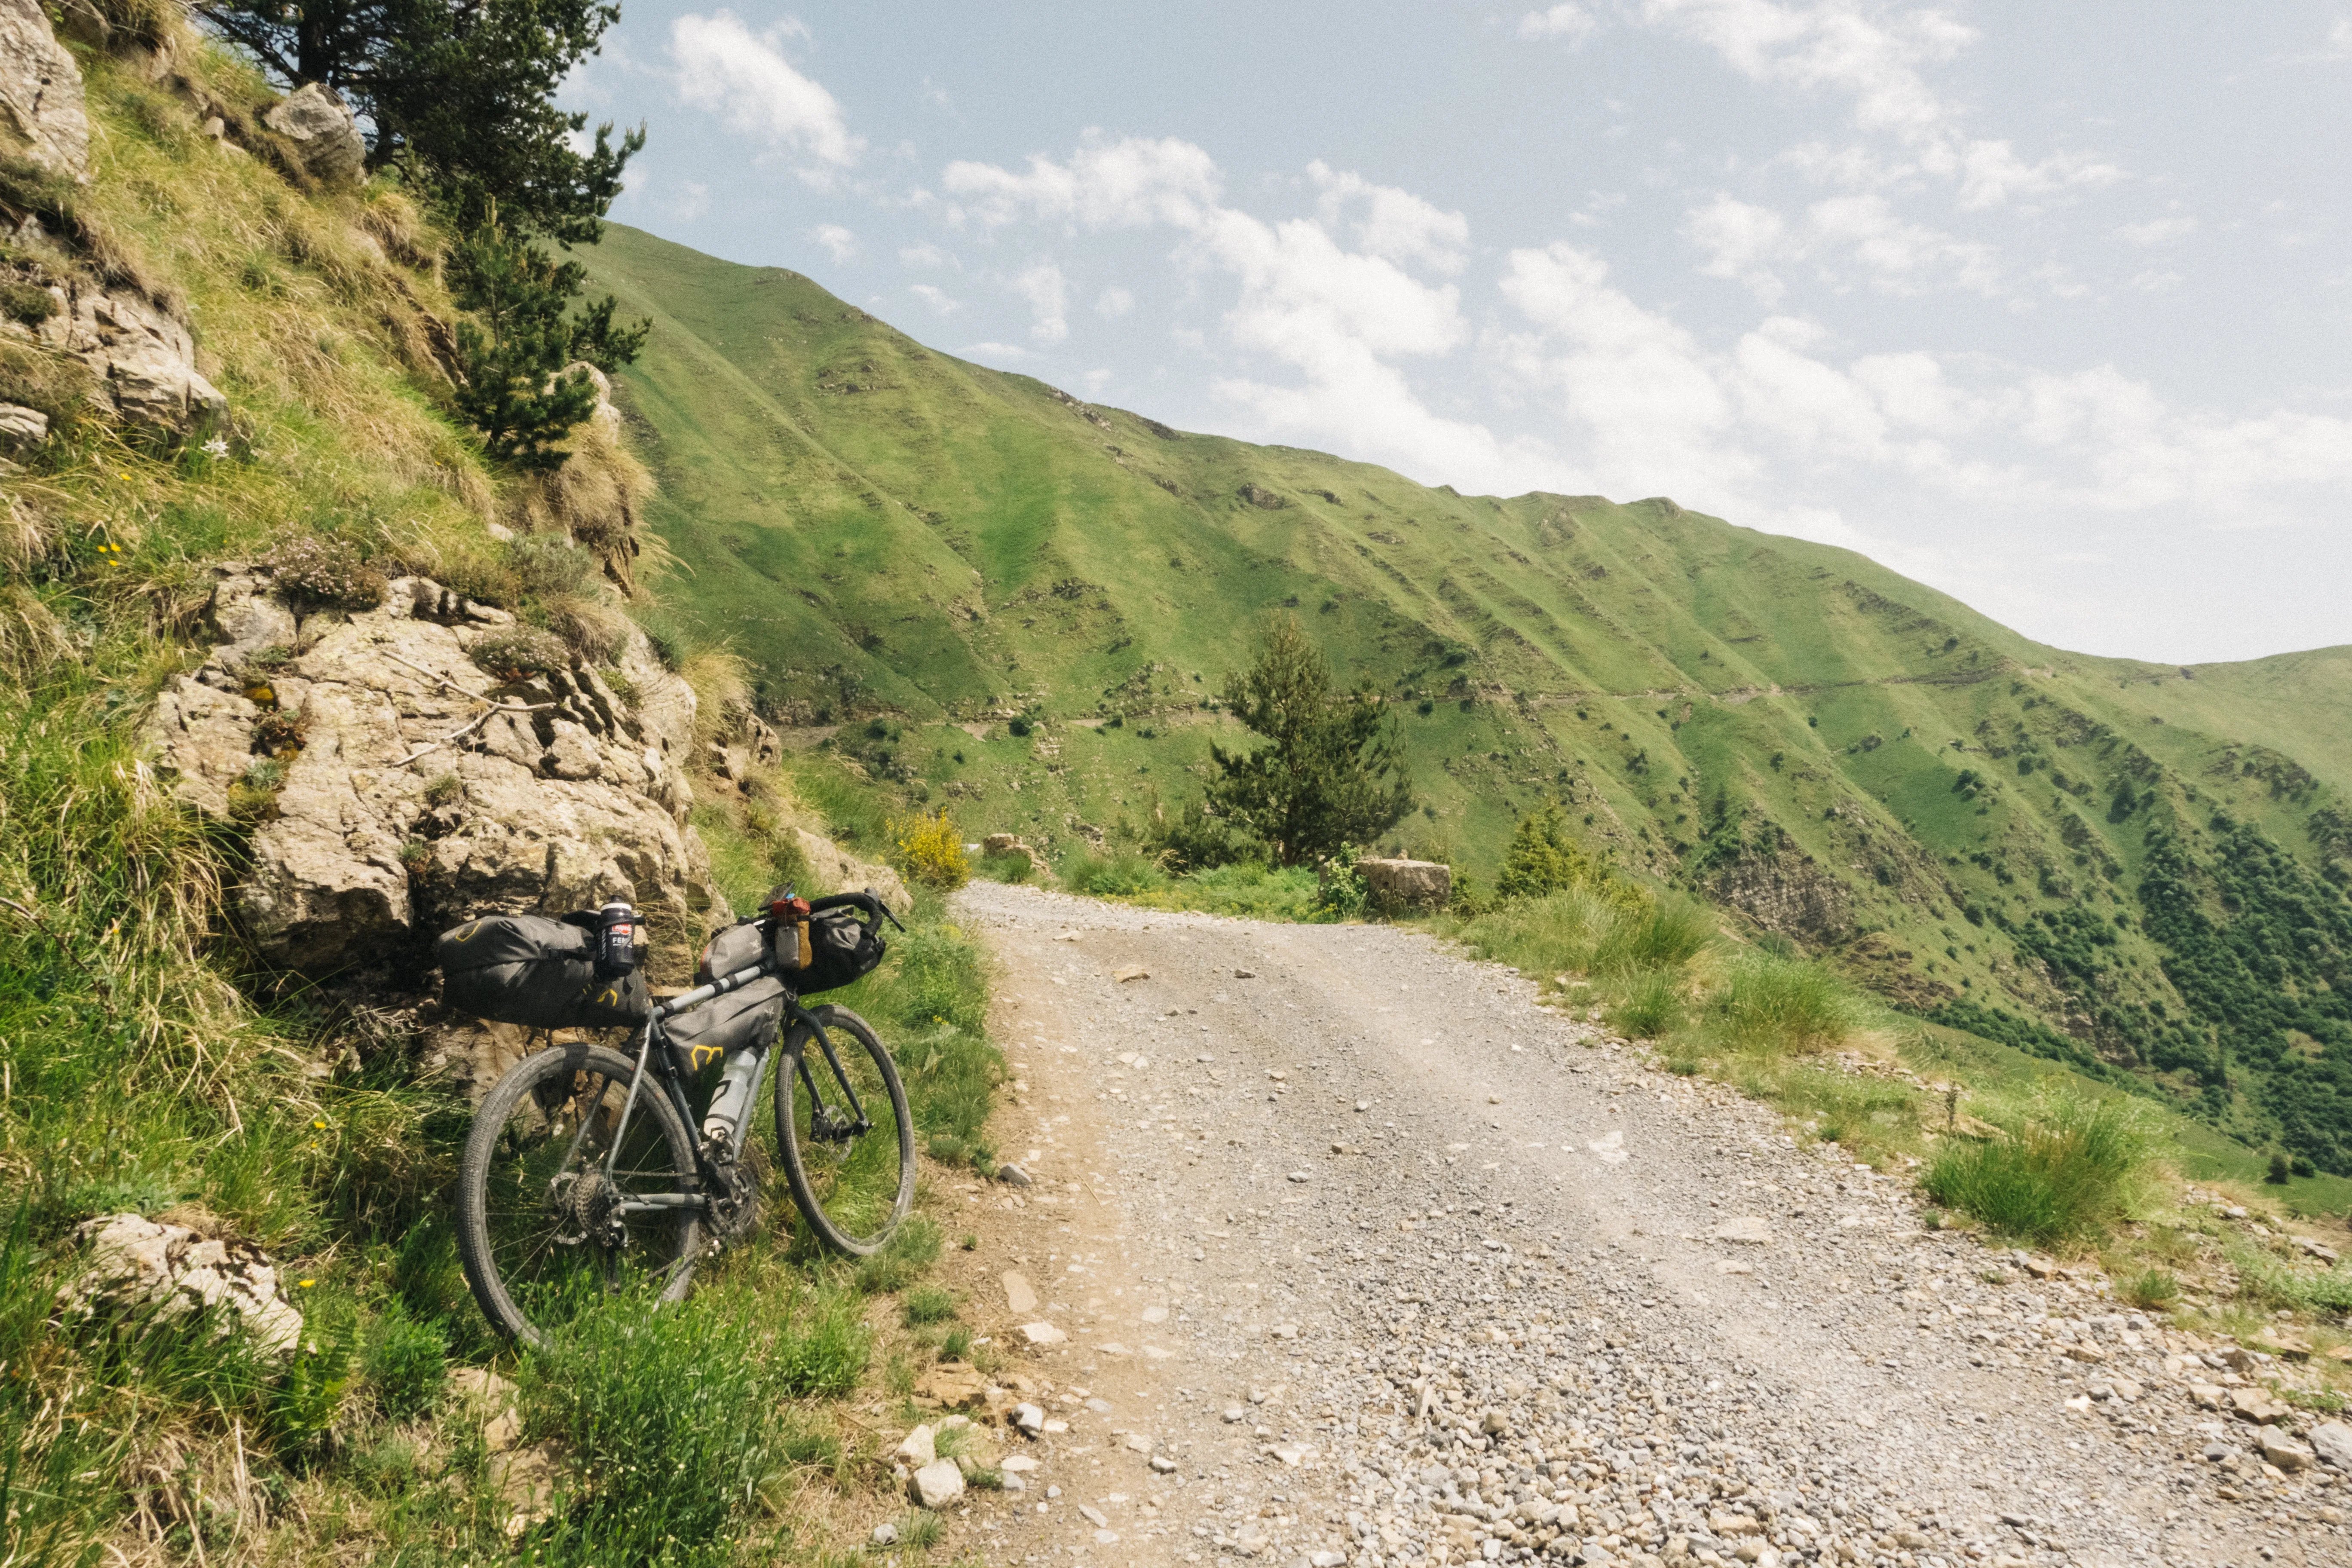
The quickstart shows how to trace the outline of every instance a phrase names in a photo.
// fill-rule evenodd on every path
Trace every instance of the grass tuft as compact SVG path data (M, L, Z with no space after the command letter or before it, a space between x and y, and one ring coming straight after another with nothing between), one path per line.
M2016 1117L1998 1136L1980 1141L1949 1141L1930 1165L1923 1185L1932 1199L1971 1215L2001 1236L2043 1246L2075 1241L2101 1233L2122 1205L2150 1154L2150 1135L2143 1110L2131 1101L2052 1089L2030 1114Z

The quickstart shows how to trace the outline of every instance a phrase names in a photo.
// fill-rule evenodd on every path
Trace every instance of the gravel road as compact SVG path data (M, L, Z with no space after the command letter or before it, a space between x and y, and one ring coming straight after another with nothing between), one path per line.
M1800 1149L1774 1113L1714 1084L1675 1077L1598 1026L1538 1005L1531 984L1395 927L1299 927L1159 912L992 884L959 895L1001 963L996 1026L1018 1076L997 1140L1034 1184L964 1189L992 1254L983 1328L1018 1351L1005 1376L1051 1416L1008 1493L970 1492L951 1538L993 1563L1194 1563L1234 1555L1272 1563L1833 1562L1911 1565L2352 1563L2347 1472L2294 1438L2197 1404L2258 1388L2264 1360L2156 1325L2115 1304L2094 1277L2036 1276L2015 1258L1922 1226L1903 1183L1860 1168L1830 1145Z

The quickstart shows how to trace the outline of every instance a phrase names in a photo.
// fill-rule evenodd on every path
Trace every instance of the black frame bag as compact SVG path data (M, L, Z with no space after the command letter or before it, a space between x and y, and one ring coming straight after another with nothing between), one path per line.
M663 1030L680 1069L690 1077L737 1051L772 1044L780 1032L788 1004L788 987L782 980L770 975L666 1023Z
M541 1029L635 1026L650 1016L651 999L641 968L618 977L600 975L595 961L596 939L593 931L575 923L528 915L484 916L441 934L435 952L444 975L443 999L448 1006L483 1019Z

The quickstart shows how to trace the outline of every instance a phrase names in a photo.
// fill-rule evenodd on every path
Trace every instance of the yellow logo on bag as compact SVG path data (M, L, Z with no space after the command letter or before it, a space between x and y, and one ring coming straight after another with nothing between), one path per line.
M686 1047L690 1062L690 1070L698 1072L711 1060L719 1059L723 1054L723 1047L716 1046L694 1045Z

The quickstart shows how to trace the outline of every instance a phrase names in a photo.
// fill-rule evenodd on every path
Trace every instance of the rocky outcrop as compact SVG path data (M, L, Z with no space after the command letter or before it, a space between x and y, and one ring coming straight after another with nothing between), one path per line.
M1044 879L1052 879L1054 875L1050 864L1043 854L1017 835L1007 833L997 833L985 836L982 841L982 853L987 856L1019 856L1025 858L1030 874Z
M240 1322L257 1347L274 1355L290 1354L299 1342L304 1320L281 1295L277 1269L265 1254L251 1244L209 1238L187 1227L125 1213L92 1218L77 1228L78 1238L90 1247L89 1268L59 1292L59 1305L69 1315L90 1315L110 1310L152 1313L152 1321L167 1321L208 1310L218 1312L218 1330L225 1334Z
M1443 910L1452 899L1451 868L1447 864L1406 858L1370 858L1358 860L1356 869L1364 879L1369 900L1374 909L1384 913Z
M824 891L872 891L893 911L904 915L913 907L910 892L898 872L889 867L867 862L847 853L828 838L803 829L793 829L816 889Z
M87 177L89 133L81 78L72 56L57 41L47 15L37 0L0 0L0 139L10 150L51 172L79 181Z
M130 424L173 431L186 431L226 409L226 399L195 367L194 338L186 325L163 310L128 291L107 292L89 279L74 276L48 286L57 310L32 332L42 342L82 359L100 380L97 396L105 408Z
M620 665L635 700L626 702L593 669L580 666L505 681L476 666L473 650L512 629L511 617L418 578L395 579L380 608L299 616L278 597L266 570L233 564L218 567L210 616L223 639L202 668L162 693L147 737L153 759L190 805L213 816L238 816L253 824L250 868L236 899L247 931L269 960L318 975L373 964L409 940L486 910L557 914L623 897L645 910L657 934L656 961L682 966L707 927L727 917L699 840L686 828L694 695L633 632Z
M353 183L363 174L367 149L351 110L328 86L315 82L304 85L263 113L263 122L293 143L297 161L312 178L328 184Z
M49 426L47 416L36 409L10 404L0 404L0 447L11 451L25 451L38 447L47 440Z

